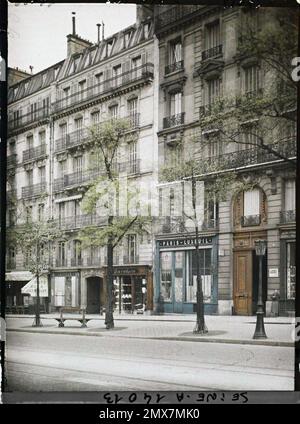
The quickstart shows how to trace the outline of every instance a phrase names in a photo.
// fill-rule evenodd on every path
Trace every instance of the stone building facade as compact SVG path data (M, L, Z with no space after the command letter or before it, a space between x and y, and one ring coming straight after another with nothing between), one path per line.
M195 235L191 224L178 219L183 203L175 199L179 184L163 184L158 175L165 165L178 167L192 156L200 160L209 158L214 164L224 160L237 175L236 186L229 190L223 202L208 201L205 178L196 197L201 215L200 236L200 261L206 313L252 315L256 310L258 279L258 260L255 254L254 240L267 239L267 251L263 264L263 295L270 313L272 298L279 296L279 314L287 314L294 311L295 285L295 174L292 162L295 158L295 127L291 125L285 128L288 141L283 151L291 163L243 143L224 143L217 128L200 126L201 119L212 113L214 103L221 97L261 96L275 75L252 59L238 57L239 28L244 19L257 19L255 13L245 14L240 8L224 9L217 6L137 6L137 23L109 38L94 44L79 37L74 30L68 37L68 54L66 59L33 76L15 75L9 93L8 181L8 225L16 225L16 219L39 218L47 210L67 236L67 241L55 244L49 271L49 285L48 310L56 310L60 305L83 306L91 313L98 313L105 304L105 249L81 250L77 235L79 229L93 221L105 226L103 216L86 216L80 208L80 202L89 183L100 171L91 167L88 143L88 128L114 116L127 117L131 123L131 131L137 135L137 144L124 145L118 161L120 172L151 188L151 196L158 201L151 214L159 214L150 232L144 236L129 234L115 253L115 275L116 309L131 312L135 304L144 303L149 311L172 313L193 313L196 299L195 252ZM25 304L19 289L29 279L24 258L10 245L7 254L7 269L10 281L9 306ZM250 185L251 189L236 191L240 181ZM262 24L268 11L260 10L258 24ZM16 206L22 204L23 218L16 217ZM207 147L199 154L201 143ZM251 135L245 131L245 140Z

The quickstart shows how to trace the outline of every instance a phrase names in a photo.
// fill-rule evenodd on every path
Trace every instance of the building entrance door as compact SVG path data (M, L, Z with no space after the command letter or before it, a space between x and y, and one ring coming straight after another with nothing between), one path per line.
M87 307L86 312L90 314L96 314L100 313L101 299L103 303L102 307L103 305L104 307L103 291L103 286L102 279L99 277L91 277L87 278Z
M246 251L234 251L234 285L233 290L234 310L235 314L240 315L252 315L252 250Z

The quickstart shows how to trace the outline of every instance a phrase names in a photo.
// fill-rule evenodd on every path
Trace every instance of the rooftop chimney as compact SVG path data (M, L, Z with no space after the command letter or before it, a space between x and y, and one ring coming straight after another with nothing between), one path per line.
M76 12L72 12L72 34L75 35L76 35L76 32L75 19Z
M104 40L104 29L105 25L103 21L102 22L102 40Z
M33 68L35 68L31 65L29 66L31 73L32 75L33 73Z
M98 23L97 25L98 29L98 43L100 43L100 30L101 24Z

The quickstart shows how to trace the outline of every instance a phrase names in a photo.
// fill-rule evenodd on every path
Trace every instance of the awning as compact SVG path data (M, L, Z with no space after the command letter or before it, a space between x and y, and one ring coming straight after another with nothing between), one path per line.
M25 281L23 282L29 281L33 278L33 274L31 272L27 271L14 271L6 273L5 280L8 281Z
M37 295L37 279L38 278L34 277L21 289L21 293L24 294L28 294L34 297ZM48 277L45 273L39 277L39 296L42 297L48 297Z

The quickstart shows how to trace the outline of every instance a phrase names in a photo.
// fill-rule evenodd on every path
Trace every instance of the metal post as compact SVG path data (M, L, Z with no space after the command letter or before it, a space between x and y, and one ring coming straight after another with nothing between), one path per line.
M258 251L258 248L255 253L258 254L259 258L259 280L258 295L257 310L256 314L257 316L255 332L253 338L254 339L266 339L267 337L265 332L264 323L264 310L262 296L262 262L264 254L264 251ZM258 241L262 243L265 241Z

